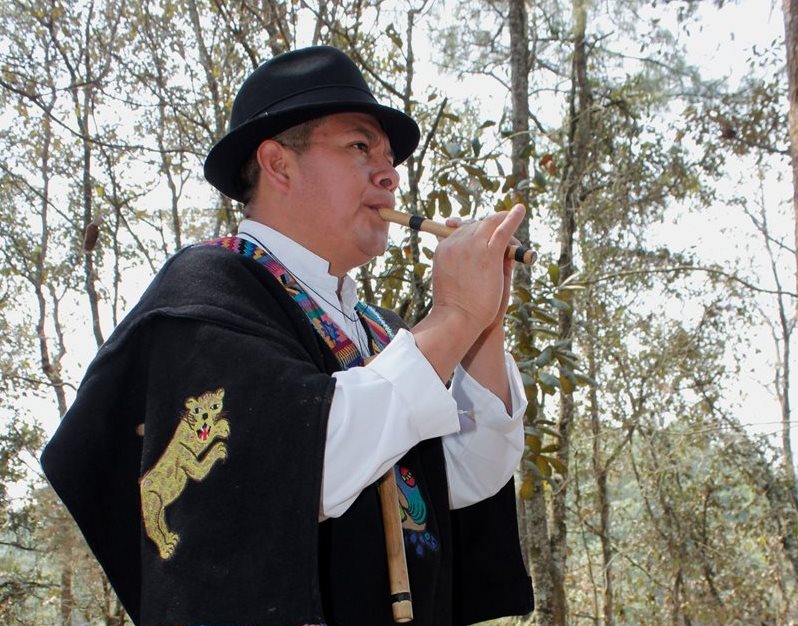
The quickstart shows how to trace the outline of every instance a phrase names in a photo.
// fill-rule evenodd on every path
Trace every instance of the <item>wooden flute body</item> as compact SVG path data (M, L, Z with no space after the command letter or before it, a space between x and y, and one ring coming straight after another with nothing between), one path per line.
M446 237L453 233L456 229L422 217L386 208L378 209L380 217L385 221L402 225L418 231L430 233L440 237ZM534 263L537 259L537 253L530 249L520 245L509 245L506 252L506 256L520 263L529 265Z

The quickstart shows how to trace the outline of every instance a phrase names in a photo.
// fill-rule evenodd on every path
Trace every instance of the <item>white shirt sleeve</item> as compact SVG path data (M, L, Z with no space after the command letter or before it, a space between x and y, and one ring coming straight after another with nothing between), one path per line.
M503 402L494 394L485 388L458 365L452 384L452 393L459 410L460 431L456 434L443 437L443 443L449 487L451 509L463 508L496 494L509 480L521 459L524 448L523 417L527 404L519 371L511 356L505 353L505 363L510 387L512 415L508 415Z
M364 488L378 479L411 448L422 440L456 432L460 427L455 402L432 367L416 347L412 334L401 329L390 343L368 366L353 368L335 373L336 385L329 413L322 486L322 517L335 517L343 514Z
M523 415L525 403L519 374L512 360L511 390L513 401L513 418L508 416L502 402L462 370L457 372L451 394L441 382L436 372L416 346L412 334L401 329L392 341L369 365L335 373L336 387L329 413L321 501L321 518L336 517L343 514L366 486L376 481L413 446L425 439L443 436L452 507L457 508L472 504L492 495L508 481L523 452ZM483 415L483 411L498 413L491 416Z

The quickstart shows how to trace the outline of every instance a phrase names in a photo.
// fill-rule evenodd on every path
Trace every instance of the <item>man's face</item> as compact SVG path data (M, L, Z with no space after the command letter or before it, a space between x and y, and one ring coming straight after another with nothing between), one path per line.
M294 218L302 225L302 243L311 250L330 261L330 273L340 275L384 253L387 245L388 224L379 217L377 208L394 207L394 192L400 179L393 165L394 158L388 138L375 118L365 113L341 113L327 116L313 129L308 148L300 154L294 153L296 167L292 189Z

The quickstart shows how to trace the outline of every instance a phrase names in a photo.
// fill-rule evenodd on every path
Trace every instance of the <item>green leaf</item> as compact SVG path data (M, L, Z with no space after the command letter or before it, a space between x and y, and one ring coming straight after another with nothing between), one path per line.
M544 460L547 464L561 475L567 474L567 470L565 466L560 459L555 457L543 456L542 455L537 458Z
M578 368L579 365L577 361L577 357L573 356L567 352L555 351L555 357L560 365L562 365L570 367L570 371ZM576 384L576 381L573 383Z
M527 448L532 454L536 455L541 452L542 444L540 438L536 435L527 435L525 438L525 443Z
M591 386L598 386L597 381L591 377L580 372L575 372L574 375L575 377L580 383L587 384Z
M556 326L558 324L558 320L552 316L537 307L532 307L532 315L540 320Z
M522 286L517 286L514 291L513 294L516 300L525 303L529 303L532 297L530 291L526 288Z
M559 432L553 429L547 427L541 426L538 427L541 433L544 433L556 438L559 439L561 436Z
M449 185L457 191L460 195L465 196L469 196L468 192L463 184L459 181L455 179L449 180Z
M558 388L560 387L560 382L558 378L545 372L538 372L537 376L540 383L551 387Z
M562 391L567 394L572 394L576 388L577 382L574 373L564 368L560 368L559 380Z
M479 181L482 188L488 191L495 192L498 188L499 184L498 181L492 178L487 175L479 176Z
M534 491L535 481L533 476L528 475L523 478L519 491L519 497L524 500L528 500L532 498Z
M557 285L559 284L560 276L560 270L559 265L552 263L547 267L548 274L552 284Z
M534 365L538 367L542 367L552 362L553 356L553 349L550 347L546 347L533 361Z
M573 309L569 303L559 300L555 298L547 298L546 301L548 303L553 307L559 310L571 313Z
M525 466L536 479L543 481L547 480L547 478L535 464L536 463L528 463L530 464L525 464ZM531 492L530 495L531 498ZM534 487L534 482L533 485Z
M530 375L522 371L521 370L520 374L522 381L522 382L525 387L530 386L534 386L535 382L534 378Z
M397 32L393 24L389 24L385 31L386 34L396 47L401 49L403 47L403 43L401 37Z
M517 175L511 174L506 177L502 186L501 193L507 193L510 189L514 188L517 182Z
M549 460L545 457L538 456L535 460L535 464L540 471L546 478L550 477L552 472L552 468L548 461Z
M447 218L451 216L452 211L452 207L451 202L447 193L445 192L440 192L438 199L438 205L439 211L442 217Z
M539 386L540 386L541 390L547 395L554 395L556 392L556 388L552 386L545 384L541 382Z
M529 325L524 329L532 333L537 333L545 335L553 338L559 336L559 331L548 327L536 325Z
M476 178L478 178L486 174L485 170L481 168L472 165L464 164L463 167L468 174Z
M570 302L573 298L575 294L575 290L570 288L560 289L554 296L554 299L559 300L565 302Z
M480 141L479 141L477 137L474 137L471 142L471 146L475 157L479 157L482 145Z

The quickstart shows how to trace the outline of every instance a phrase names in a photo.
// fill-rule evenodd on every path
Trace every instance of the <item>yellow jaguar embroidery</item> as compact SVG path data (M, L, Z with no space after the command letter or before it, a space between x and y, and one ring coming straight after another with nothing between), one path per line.
M181 417L175 433L160 458L140 479L141 506L145 532L156 545L162 559L170 559L179 541L179 535L168 528L164 510L180 496L190 478L201 482L208 474L216 462L227 458L227 445L217 439L227 439L230 433L229 421L221 416L225 389L221 388L215 391L209 391L195 398L190 396L185 402L186 411Z

